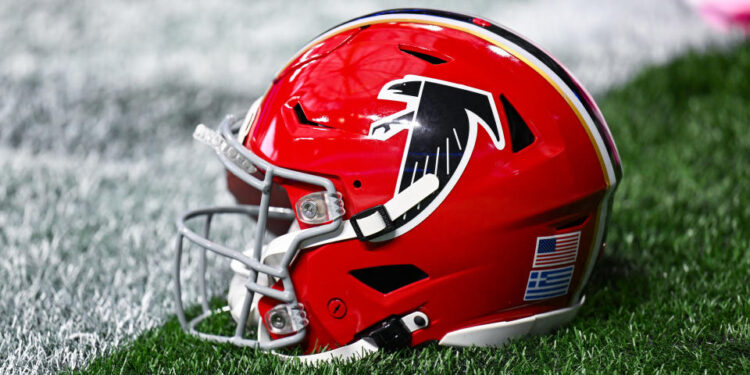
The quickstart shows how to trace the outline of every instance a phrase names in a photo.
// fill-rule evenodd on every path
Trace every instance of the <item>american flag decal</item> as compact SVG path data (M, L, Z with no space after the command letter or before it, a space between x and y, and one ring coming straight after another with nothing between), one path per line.
M533 268L554 266L571 263L575 262L578 252L581 231L537 238L536 248L533 263Z

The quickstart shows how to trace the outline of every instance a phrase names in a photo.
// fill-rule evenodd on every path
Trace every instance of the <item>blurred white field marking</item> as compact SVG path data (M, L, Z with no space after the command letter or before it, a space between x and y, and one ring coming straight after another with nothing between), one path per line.
M276 70L310 39L332 26L357 16L383 9L403 7L405 1L323 2L184 2L172 0L149 3L118 1L51 2L40 4L25 2L5 2L0 11L4 14L0 29L0 43L4 48L0 71L14 76L35 75L65 75L71 88L87 86L89 81L95 80L114 87L121 85L142 85L167 78L191 81L205 87L231 88L257 95L267 86ZM684 1L676 0L589 1L585 0L537 1L468 1L459 3L448 1L411 1L409 5L452 10L481 16L513 28L556 56L593 91L598 92L626 79L644 65L662 62L688 48L699 48L726 38L710 30Z
M399 1L335 2L186 2L173 0L135 3L123 0L70 2L61 0L44 2L0 1L0 119L0 254L0 373L48 372L85 365L90 359L107 353L148 328L161 324L173 311L171 266L174 217L183 210L213 203L229 203L219 163L208 148L191 142L192 122L216 123L221 110L241 111L266 88L273 74L300 46L329 27L365 13L403 6ZM599 93L627 79L646 65L660 63L685 51L731 42L731 37L711 31L680 0L533 1L487 2L409 2L411 6L442 8L481 16L512 27L558 57L592 91ZM212 279L214 290L223 289L222 276Z
M20 369L38 369L42 372L56 371L67 366L79 366L89 359L110 351L125 340L161 322L173 309L172 279L174 218L186 208L211 202L231 203L221 180L216 178L221 172L220 164L200 161L215 159L210 150L199 145L178 146L150 160L117 161L44 154L32 155L22 150L0 149L0 281L0 358L0 373L14 373ZM209 289L218 293L227 288L228 276L209 277ZM197 296L197 282L185 285L188 296ZM189 182L179 176L190 176Z

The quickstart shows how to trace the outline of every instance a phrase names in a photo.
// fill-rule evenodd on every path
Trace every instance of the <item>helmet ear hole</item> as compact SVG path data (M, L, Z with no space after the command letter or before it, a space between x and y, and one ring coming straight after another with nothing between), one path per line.
M353 186L358 189L362 187L362 185L361 181L357 179L353 181Z

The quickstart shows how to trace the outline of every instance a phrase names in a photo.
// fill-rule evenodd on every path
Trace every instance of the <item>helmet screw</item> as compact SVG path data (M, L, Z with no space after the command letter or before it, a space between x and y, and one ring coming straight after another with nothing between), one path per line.
M282 329L286 324L286 320L282 314L276 313L271 316L270 322L272 326L278 329Z
M347 310L346 305L342 299L338 298L332 298L328 303L327 307L330 315L335 319L339 319L343 318L346 314Z
M301 213L304 217L308 219L312 219L316 216L318 212L318 208L316 203L308 200L308 201L303 202L301 205Z

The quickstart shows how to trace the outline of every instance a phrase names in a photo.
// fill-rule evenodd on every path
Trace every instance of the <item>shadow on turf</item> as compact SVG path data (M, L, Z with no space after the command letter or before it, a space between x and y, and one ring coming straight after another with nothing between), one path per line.
M633 262L622 256L609 253L600 258L594 269L590 281L584 290L587 300L579 314L580 318L607 319L611 313L621 309L632 310L649 299L649 282L646 272Z

